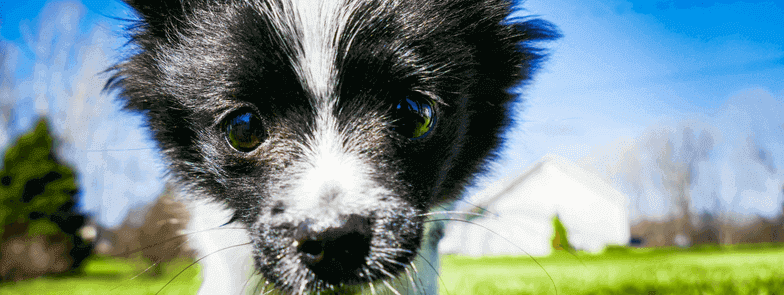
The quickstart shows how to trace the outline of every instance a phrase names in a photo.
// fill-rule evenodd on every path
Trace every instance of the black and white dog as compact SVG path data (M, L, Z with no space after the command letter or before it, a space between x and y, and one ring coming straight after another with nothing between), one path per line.
M170 166L172 179L181 185L191 210L192 245L204 256L202 294L241 294L255 290L253 276L285 294L332 293L437 293L438 229L432 210L457 199L472 176L480 172L499 145L515 96L507 89L528 80L542 55L532 43L557 36L551 24L535 19L508 19L511 3L501 0L175 0L153 1L127 1L141 16L130 32L135 51L116 67L108 88L119 89L128 109L143 112Z

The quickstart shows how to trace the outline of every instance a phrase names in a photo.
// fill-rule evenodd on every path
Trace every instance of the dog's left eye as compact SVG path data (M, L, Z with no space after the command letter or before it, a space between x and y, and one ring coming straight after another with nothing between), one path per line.
M429 98L412 96L407 96L396 104L393 111L393 115L395 120L393 130L410 139L418 139L423 138L428 135L435 125L436 117L436 113L434 107L434 103Z
M235 149L241 152L250 152L260 145L267 135L261 120L255 113L248 111L240 111L231 115L223 122L223 128L227 142Z

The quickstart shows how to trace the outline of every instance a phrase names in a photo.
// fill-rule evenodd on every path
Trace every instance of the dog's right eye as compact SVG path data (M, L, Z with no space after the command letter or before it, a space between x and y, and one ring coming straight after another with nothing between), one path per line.
M227 117L227 118L222 125L225 133L225 137L228 143L236 150L242 152L248 152L252 151L260 145L266 137L267 135L261 119L254 113L249 111L239 111Z

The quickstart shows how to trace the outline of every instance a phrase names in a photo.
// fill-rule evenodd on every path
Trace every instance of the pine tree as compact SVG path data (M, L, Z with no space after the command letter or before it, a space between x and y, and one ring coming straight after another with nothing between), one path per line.
M0 264L0 281L22 279L42 274L47 269L43 267L35 271L27 271L24 265L14 264L12 260L23 258L2 246L11 239L25 241L22 245L40 241L44 243L58 243L67 246L63 250L69 257L67 265L56 268L69 270L80 267L81 262L90 254L91 246L79 237L77 232L84 224L86 218L75 210L77 188L73 170L57 159L54 149L54 140L50 134L48 125L45 119L40 119L32 131L19 137L14 144L6 150L0 175L0 254L3 260ZM57 261L57 256L51 261Z

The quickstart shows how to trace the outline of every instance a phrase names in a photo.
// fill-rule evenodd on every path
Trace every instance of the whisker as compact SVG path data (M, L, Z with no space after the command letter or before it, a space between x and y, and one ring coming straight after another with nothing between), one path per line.
M108 255L108 257L119 258L129 258L131 254L138 253L149 249L167 244L171 242L180 242L174 246L172 250L179 249L187 243L187 238L182 241L177 240L189 236L190 232L185 234L180 234L163 240L158 242L141 247L116 254ZM148 266L133 276L119 283L108 291L112 292L125 286L130 282L138 278L142 275L149 272L152 269L164 263L165 258L148 258L152 263Z
M583 261L577 254L577 251L573 249L566 249L564 250L580 262L583 267L587 270L588 268L586 264Z
M105 152L115 152L134 151L149 150L153 150L156 148L132 148L128 149L110 149L90 150L82 150L82 152L86 153Z
M481 212L485 212L489 213L493 215L499 216L498 214L494 213L486 208L483 207L472 203L464 199L458 199L458 201L467 204L477 210L480 210Z
M400 266L402 269L406 271L410 276L410 272L408 272L408 265L407 265L396 260L392 257L387 257L383 258L384 262L387 263ZM391 277L401 286L405 286L405 279L402 275L400 276L394 275L394 276L390 274Z
M405 269L404 267L405 272L411 283L413 290L418 292L418 288L412 275L411 272L407 266ZM410 263L413 264L413 263L414 262Z
M368 277L368 284L371 290L371 294L376 295L377 295L373 282L372 276L368 269L367 268L363 268L364 271Z
M218 228L214 228L201 230L182 234L171 237L153 244L149 245L136 249L113 255L110 257L128 257L128 255L136 253L155 247L162 245L180 238L187 237L193 234L196 234L214 230L233 229L245 229L243 228L237 228L222 227ZM185 244L181 243L180 245Z
M254 294L258 294L260 293L264 295L272 293L275 289L270 289L268 290L269 283L266 279L262 277L261 280L256 283L256 287L254 289Z
M443 214L448 214L446 215L452 214L469 215L481 217L485 217L489 215L478 213L473 212L457 211L434 211L432 212L418 214L418 216L423 216L421 217ZM496 214L492 214L496 216L498 215Z
M190 235L214 230L227 229L244 229L242 228L232 228L226 227L224 228L214 228L208 229L177 235L155 243L142 247L124 252L118 254L110 255L110 257L118 257L127 258L132 254L141 252L145 250L164 245L168 243L176 240L182 238L186 238L186 240L179 243L175 248L180 248L187 243ZM127 283L136 279L158 265L164 262L162 258L155 261L149 266L144 269L137 274L121 283L117 286L108 291L115 291L120 288L127 285ZM190 265L183 270L183 271L187 269Z
M251 275L245 282L243 285L243 286L238 295L242 295L245 294L245 290L246 288L249 284L253 278L253 275ZM256 293L258 292L255 292L257 287L258 287L258 283L254 289L254 293Z
M427 291L425 289L425 285L422 279L419 275L419 272L413 260L409 263L414 272L415 277L416 275L416 280L423 291Z
M445 283L440 275L439 271L437 269L431 262L427 260L427 258L419 253L416 254L423 260L423 261L427 263L434 272L436 275L438 280L444 288L444 289L447 293L447 295L449 295L449 292L445 284Z
M157 260L152 262L153 263L132 277L119 284L119 285L109 290L110 291L114 291L124 286L129 282L137 278L146 273L151 269L163 263L164 258L158 258ZM158 243L135 250L109 256L111 257L120 257L127 258L131 254L139 252L148 249L152 247L159 246L167 243L178 237L174 237ZM180 243L174 248L176 249L180 248L187 243L187 240ZM184 235L178 236L180 237Z
M394 277L392 274L385 270L384 266L378 261L373 262L379 267L379 271L383 274L391 279L395 278Z
M160 258L159 260L155 262L137 274L121 283L108 291L112 292L124 286L129 282L139 277L160 263Z
M274 288L272 288L268 290L269 283L265 281L262 292L265 292L261 295L271 294L275 291Z
M417 270L415 263L414 265L413 261L411 261L410 264L413 269L416 275L417 274L419 273L418 268Z
M556 295L558 295L558 290L556 285L552 277L539 261L522 248L515 243L491 229L486 226L480 224L469 220L456 219L452 218L443 218L441 219L428 220L424 222L449 221L456 221L468 223L474 225L481 227L490 232L496 235L507 242L511 245L524 253L533 261L543 270L550 280L554 288Z
M387 262L395 264L405 268L406 267L408 266L405 264L390 258L386 258L385 261L387 261Z
M419 271L415 264L413 260L409 263L414 272L414 276L415 275L419 285L422 286L423 290L425 288L422 279L419 275Z
M183 273L188 269L207 257L213 254L229 249L244 246L251 245L250 241L249 243L244 243L236 245L226 247L212 252L199 258L190 264L179 272L173 277L157 292L156 291L156 295L160 294L160 292L167 286Z
M380 254L390 255L401 254L413 254L413 251L406 249L391 247L373 247L372 250L373 251Z
M396 295L401 295L401 293L391 286L391 284L386 280L382 280L382 281L389 289L391 291Z

